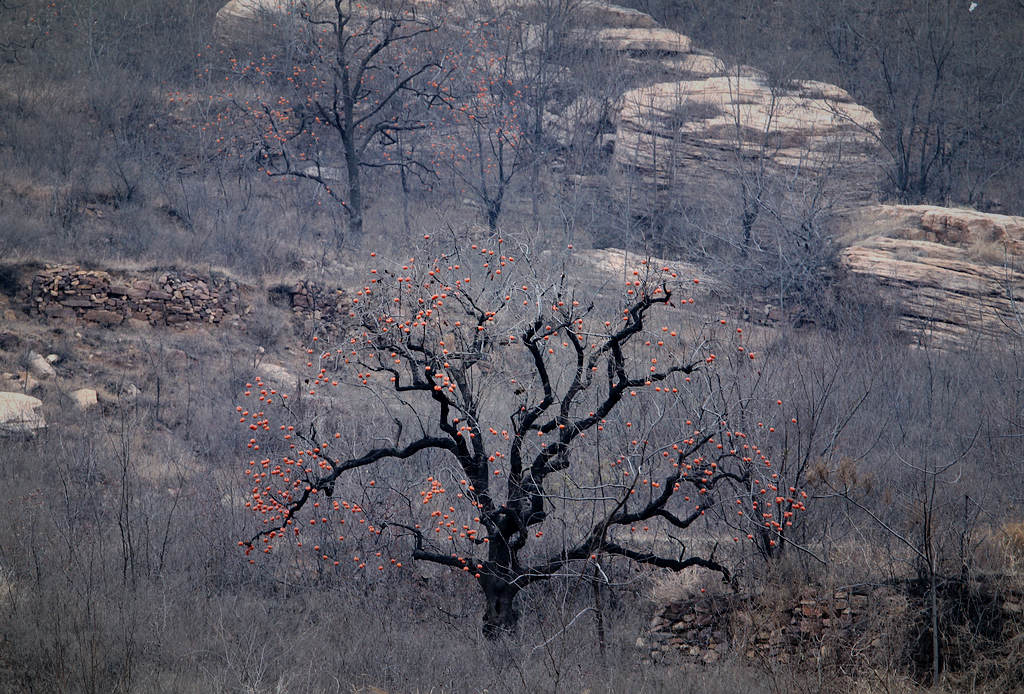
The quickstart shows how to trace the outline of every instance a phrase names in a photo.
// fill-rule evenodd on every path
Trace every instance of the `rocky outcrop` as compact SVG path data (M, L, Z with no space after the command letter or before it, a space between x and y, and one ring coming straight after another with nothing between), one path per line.
M827 176L839 207L850 207L870 199L877 184L877 135L880 126L874 115L838 86L814 81L774 82L754 66L730 66L712 54L695 46L688 36L660 26L649 17L638 19L632 10L627 15L631 21L615 21L615 14L606 9L607 14L592 12L585 38L615 56L636 76L613 103L572 102L557 113L547 114L548 132L567 148L578 141L581 128L613 152L613 161L618 169L666 192L685 184L693 190L734 190L742 177L773 175L791 179L798 171L801 182Z
M648 14L638 10L608 3L585 1L580 4L580 15L584 24L614 28L643 28L658 27L657 22Z
M847 221L846 246L840 253L841 262L853 275L876 282L899 315L903 328L918 336L963 343L982 336L1001 336L1024 333L1024 310L1019 303L1024 292L1024 274L1018 268L1024 245L1024 218L982 213L973 210L927 206L872 206L860 210Z
M790 175L799 169L802 180L826 174L844 201L863 202L875 188L877 173L874 163L879 123L868 109L856 104L847 92L833 85L806 80L775 84L757 69L745 66L733 67L698 46L686 35L660 25L648 14L608 3L586 1L579 6L575 39L601 49L609 58L607 69L627 68L619 93L554 105L544 120L547 133L565 147L596 140L614 152L612 160L620 170L637 175L666 191L683 180L691 184L736 187L737 168L756 166ZM253 39L251 31L263 14L282 12L288 4L285 0L231 0L217 14L217 33L226 40ZM466 8L421 1L417 7L441 9L452 26L468 20ZM512 0L501 5L521 8L523 21L545 14L532 0ZM373 3L355 6L359 12L375 12ZM329 3L313 3L314 12L332 8ZM528 25L523 35L533 35Z
M874 146L878 123L870 111L854 102L847 92L832 85L811 81L796 81L783 86L770 86L764 76L754 72L726 74L713 59L696 55L673 58L673 67L691 75L677 81L663 82L630 90L623 95L615 139L615 162L663 188L680 181L709 185L736 186L736 180L754 170L781 173L800 171L803 179L824 175L840 177L847 205L869 198L875 187Z
M23 435L31 435L46 426L45 418L39 410L42 406L42 401L37 398L22 393L8 392L0 392L0 436Z
M276 27L281 17L296 17L299 4L294 0L230 0L215 15L215 33L220 41L244 45L251 41L259 41L269 26L262 22L270 17L270 26ZM302 4L314 20L329 20L335 10L332 0L313 0ZM355 14L368 13L371 6L366 3L345 4L346 10ZM430 4L421 0L418 4Z

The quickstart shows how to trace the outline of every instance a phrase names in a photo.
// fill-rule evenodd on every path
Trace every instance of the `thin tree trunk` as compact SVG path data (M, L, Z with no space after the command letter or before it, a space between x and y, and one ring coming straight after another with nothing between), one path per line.
M930 602L932 641L932 686L937 688L938 684L940 671L940 648L938 626L937 587L934 566L930 566Z
M363 230L363 202L362 198L359 159L353 147L351 153L346 146L346 158L348 181L349 199L347 203L349 207L349 237L350 245L357 246L361 243Z
M594 600L596 615L596 623L599 652L603 663L606 657L606 637L604 620L603 605L601 593L601 576L597 566L595 564L593 586Z

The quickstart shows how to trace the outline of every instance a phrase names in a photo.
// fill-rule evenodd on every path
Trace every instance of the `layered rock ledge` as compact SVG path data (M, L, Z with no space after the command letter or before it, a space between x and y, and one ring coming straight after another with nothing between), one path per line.
M913 334L962 343L984 336L990 337L1024 333L1024 309L1020 302L1024 292L1024 274L1019 267L1024 244L1024 218L984 213L973 210L923 205L877 205L858 210L848 221L848 245L840 253L841 263L854 275L877 282L887 298L894 303L903 327Z

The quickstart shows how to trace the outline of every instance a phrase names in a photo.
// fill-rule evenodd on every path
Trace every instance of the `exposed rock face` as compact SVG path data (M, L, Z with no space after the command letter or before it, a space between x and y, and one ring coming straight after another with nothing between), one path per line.
M618 27L599 30L596 35L596 40L605 47L618 52L634 53L645 55L656 53L663 57L667 55L672 56L690 54L693 48L690 38L669 29L655 26L647 27Z
M833 85L814 81L795 81L774 85L764 73L750 66L729 66L715 56L696 47L688 36L657 25L649 16L629 11L619 18L611 5L582 15L593 25L581 34L609 52L614 53L642 79L657 79L655 84L627 85L610 107L605 104L573 103L545 119L550 134L566 147L572 146L582 128L614 151L613 160L619 169L665 191L694 183L705 190L737 189L739 178L754 169L786 179L799 172L801 181L827 176L836 192L838 207L847 208L869 200L877 184L877 138L880 125L870 110L854 102L847 92Z
M296 15L300 4L294 0L231 0L218 11L215 18L215 32L220 40L230 42L243 42L253 39L258 40L261 30L260 21L267 16L279 16ZM301 4L315 20L329 20L334 12L334 4L332 0L308 0ZM345 8L355 14L364 12L369 13L371 5L364 3L353 3ZM427 2L414 0L413 4L430 4Z
M843 186L849 203L867 199L874 188L874 137L878 124L871 111L855 103L847 93L835 86L813 81L798 81L783 87L769 87L765 77L756 73L726 75L713 58L694 55L674 59L674 67L693 76L678 81L664 82L631 90L623 94L615 145L615 162L665 187L680 179L734 187L741 167L763 163L767 169L781 172L801 170L803 176L819 173L840 176L848 184Z
M30 435L46 426L45 419L39 410L42 406L42 401L37 398L20 393L6 392L0 392L0 436L19 435Z
M928 335L943 341L965 342L979 336L996 336L1024 333L1024 314L1019 303L1024 289L1024 274L1016 268L1024 246L1024 218L982 213L972 210L925 206L870 206L851 217L849 236L854 239L841 253L841 260L851 273L876 280L897 306L905 329L922 336Z
M659 25L649 14L603 2L584 2L579 8L577 37L620 57L637 76L623 86L611 109L588 99L561 106L544 119L548 133L564 146L571 147L582 129L614 150L614 164L666 190L680 180L736 188L736 167L763 161L769 168L788 175L795 171L828 175L851 203L868 199L876 181L875 151L878 122L869 110L855 103L847 92L832 85L805 80L774 87L763 73L749 67L730 68L722 60L694 46L690 37ZM218 35L236 39L250 34L261 14L282 12L289 4L287 0L231 0L217 14ZM423 3L443 10L453 24L465 19L462 7ZM523 6L527 17L533 0L508 0L507 5ZM664 80L654 84L638 84L653 79ZM325 8L314 2L314 14Z
M657 26L657 22L649 15L641 11L612 4L600 2L583 2L580 7L582 18L585 22L595 25L613 28L648 28Z

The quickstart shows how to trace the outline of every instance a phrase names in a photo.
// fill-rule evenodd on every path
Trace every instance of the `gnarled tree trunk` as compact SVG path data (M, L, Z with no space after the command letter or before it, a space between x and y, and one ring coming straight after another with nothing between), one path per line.
M485 599L485 608L482 627L484 636L489 639L496 639L502 636L514 633L519 619L519 612L515 600L520 590L518 586L503 579L494 576L481 578L481 583Z

